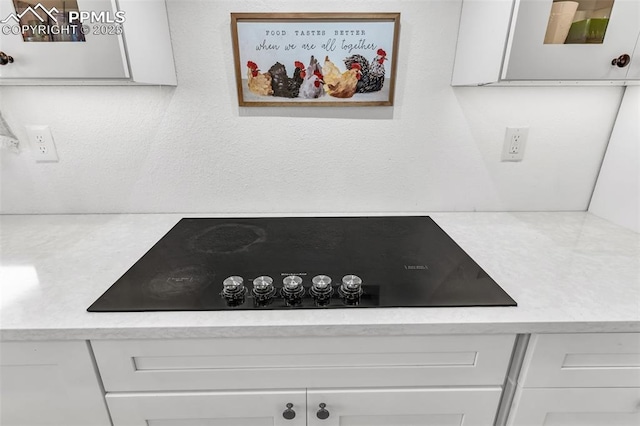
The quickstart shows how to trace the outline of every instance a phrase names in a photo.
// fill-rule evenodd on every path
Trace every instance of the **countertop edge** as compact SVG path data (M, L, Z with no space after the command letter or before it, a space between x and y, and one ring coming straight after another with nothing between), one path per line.
M524 323L424 324L388 324L380 325L364 324L334 325L298 325L272 327L268 325L262 326L178 327L167 328L163 327L137 327L124 328L120 327L87 329L70 328L34 329L0 329L0 341L40 341L79 340L119 340L142 339L194 339L217 338L288 337L369 336L436 335L501 334L546 334L569 333L640 333L640 321L616 321L614 322L554 322Z

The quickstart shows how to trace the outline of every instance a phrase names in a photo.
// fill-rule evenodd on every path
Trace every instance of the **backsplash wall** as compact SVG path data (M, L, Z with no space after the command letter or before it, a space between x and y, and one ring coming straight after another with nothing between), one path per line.
M461 1L402 0L301 2L297 1L221 1L167 0L179 87L0 87L0 110L22 143L21 155L1 151L0 213L197 212L346 212L395 212L503 210L586 210L624 89L617 87L505 87L454 88L450 86ZM238 108L237 103L229 21L229 12L362 11L402 12L395 106L375 108ZM23 126L31 124L50 124L60 160L57 164L34 163ZM531 126L523 163L499 162L506 126Z

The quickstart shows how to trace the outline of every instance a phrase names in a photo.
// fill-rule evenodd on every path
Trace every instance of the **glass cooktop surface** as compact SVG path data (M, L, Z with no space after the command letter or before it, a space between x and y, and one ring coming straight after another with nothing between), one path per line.
M388 217L210 218L186 218L181 220L99 298L87 309L92 312L307 309L418 307L517 306L515 301L429 217Z

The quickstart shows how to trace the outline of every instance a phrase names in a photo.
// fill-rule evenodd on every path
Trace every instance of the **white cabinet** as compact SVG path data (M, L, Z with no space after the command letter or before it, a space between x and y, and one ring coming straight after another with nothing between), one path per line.
M262 425L291 426L299 425L367 425L404 426L429 424L454 425L486 425L494 423L515 339L514 335L489 336L440 336L227 338L213 339L91 341L107 394L106 398L115 426L135 425L173 426ZM289 420L283 415L290 403L296 416Z
M501 392L501 387L489 388L445 388L363 389L309 390L307 395L308 413L308 426L409 426L427 425L450 426L484 426L493 424Z
M131 391L296 388L342 387L502 385L510 358L515 335L475 336L308 337L251 339L241 338L167 340L96 340L91 342L106 391Z
M514 426L526 425L536 426L541 425L550 426L637 426L640 422L640 388L559 388L555 389L529 388L521 391L517 397L517 402L510 424Z
M306 395L304 390L283 390L281 391L237 392L204 392L192 393L186 392L166 393L108 394L107 399L114 426L306 426ZM287 410L289 414L285 417Z
M177 85L165 0L159 0L53 0L40 2L36 0L0 0L0 20L7 22L0 24L0 51L14 60L0 67L0 84L160 84Z
M522 371L522 380L525 387L545 388L558 387L566 388L573 387L640 387L640 333L586 333L584 334L549 334L532 336L529 347L528 358Z
M0 398L2 405L0 412L0 423L4 426L55 426L60 425L75 426L109 426L110 422L104 398L92 360L87 341L73 342L1 342L0 347Z
M569 425L595 425L634 426L640 423L640 333L589 334L560 334L532 336L522 368L508 423L513 426L526 425L536 426Z
M583 43L544 43L552 11L552 0L464 0L463 4L453 76L451 85L480 85L496 83L509 84L527 82L557 83L563 81L617 82L621 84L639 78L640 48L636 47L640 36L640 3L636 0L578 0L580 7L609 5L610 13L606 12L607 18L600 19L606 29L601 42ZM631 58L623 68L613 64L612 60L626 54ZM573 23L595 22L595 18ZM588 10L592 14L598 11Z
M485 388L427 388L302 390L150 393L109 393L107 399L114 426L310 426L338 426L342 425L361 426L412 426L432 424L442 426L485 426L493 423L501 391L499 387Z

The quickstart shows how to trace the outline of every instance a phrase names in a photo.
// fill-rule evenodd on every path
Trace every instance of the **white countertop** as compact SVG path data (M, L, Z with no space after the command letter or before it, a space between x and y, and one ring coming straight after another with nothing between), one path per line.
M427 213L506 291L518 302L518 307L356 309L277 311L107 313L90 313L85 310L182 217L222 217L204 214L13 216L0 216L0 340L222 337L226 336L371 335L565 332L640 332L640 235L586 213L570 213Z

